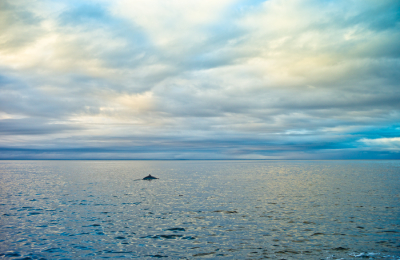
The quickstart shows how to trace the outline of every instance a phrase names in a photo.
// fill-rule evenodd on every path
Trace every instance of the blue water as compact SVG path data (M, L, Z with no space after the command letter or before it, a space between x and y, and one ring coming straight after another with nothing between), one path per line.
M15 259L54 259L151 258L186 259L203 258L222 259L400 259L400 161L0 161L0 258ZM158 180L149 181L137 180L149 175L158 176Z

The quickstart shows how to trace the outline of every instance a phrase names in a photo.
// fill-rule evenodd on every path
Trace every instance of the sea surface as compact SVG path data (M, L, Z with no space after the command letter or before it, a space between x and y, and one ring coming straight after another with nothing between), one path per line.
M333 259L400 259L400 161L373 161L0 161L0 259L79 259L130 258L149 259L157 258L180 259ZM158 177L158 180L148 181L140 180L149 174Z

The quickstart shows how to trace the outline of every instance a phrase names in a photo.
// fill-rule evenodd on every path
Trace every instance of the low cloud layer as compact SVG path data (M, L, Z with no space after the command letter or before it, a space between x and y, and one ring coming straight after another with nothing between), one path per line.
M257 1L224 0L210 1L167 1L163 0L131 1L122 0L62 1L37 0L29 3L23 0L0 1L0 159L363 159L399 159L400 115L400 2L394 0L366 1L279 0Z

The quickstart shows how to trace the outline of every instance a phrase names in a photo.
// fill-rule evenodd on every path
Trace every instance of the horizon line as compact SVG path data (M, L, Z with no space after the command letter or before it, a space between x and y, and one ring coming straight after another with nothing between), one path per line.
M0 157L0 161L354 161L377 160L375 161L382 160L400 160L400 158L373 159L1 159Z

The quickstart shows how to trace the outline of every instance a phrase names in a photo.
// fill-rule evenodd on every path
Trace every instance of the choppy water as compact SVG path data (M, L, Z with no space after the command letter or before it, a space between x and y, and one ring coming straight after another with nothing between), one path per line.
M190 259L196 258L235 259L400 259L400 161L0 161L0 258L23 259L54 259L149 258ZM161 179L153 181L136 181L149 173Z

